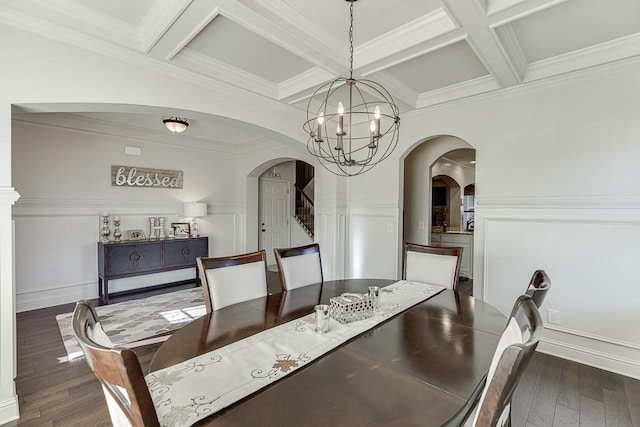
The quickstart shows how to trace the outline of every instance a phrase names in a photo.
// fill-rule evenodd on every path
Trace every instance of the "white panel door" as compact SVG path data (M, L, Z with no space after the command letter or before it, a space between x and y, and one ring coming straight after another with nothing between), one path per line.
M259 248L266 251L269 265L275 265L275 258L273 252L273 248L284 248L289 247L290 241L290 233L289 222L290 206L289 181L270 179L260 179L260 187Z

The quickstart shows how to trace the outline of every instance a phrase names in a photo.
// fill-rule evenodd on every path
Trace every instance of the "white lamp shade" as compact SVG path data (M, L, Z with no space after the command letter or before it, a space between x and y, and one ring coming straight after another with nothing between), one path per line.
M203 202L194 202L190 203L184 203L184 217L201 217L207 215L207 204Z

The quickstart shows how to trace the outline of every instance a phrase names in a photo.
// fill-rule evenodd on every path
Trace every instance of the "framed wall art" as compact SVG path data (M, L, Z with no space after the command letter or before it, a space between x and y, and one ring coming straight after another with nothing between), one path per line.
M127 236L128 240L141 240L145 238L145 235L143 231L144 230L127 230Z
M191 232L189 223L172 223L171 226L173 230L174 234L173 232L175 238L186 238L190 237L190 232Z

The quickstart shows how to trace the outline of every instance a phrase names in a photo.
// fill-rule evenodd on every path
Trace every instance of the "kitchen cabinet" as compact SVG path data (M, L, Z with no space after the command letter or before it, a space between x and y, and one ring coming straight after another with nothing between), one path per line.
M431 233L431 246L454 247L463 247L460 271L460 276L473 279L473 233L465 232L455 232Z

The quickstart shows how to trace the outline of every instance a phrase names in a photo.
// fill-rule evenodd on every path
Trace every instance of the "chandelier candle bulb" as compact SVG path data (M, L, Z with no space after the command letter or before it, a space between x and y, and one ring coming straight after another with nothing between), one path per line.
M377 133L376 132L376 126L375 121L372 120L370 126L370 141L369 148L375 148L375 138Z
M318 125L317 130L317 135L316 140L317 142L321 142L323 141L322 136L322 127L324 123L325 120L323 112L321 112L318 117L317 120Z
M380 132L381 126L381 115L379 106L376 106L374 112L375 124L377 131L377 136L379 137L381 134L381 130Z

